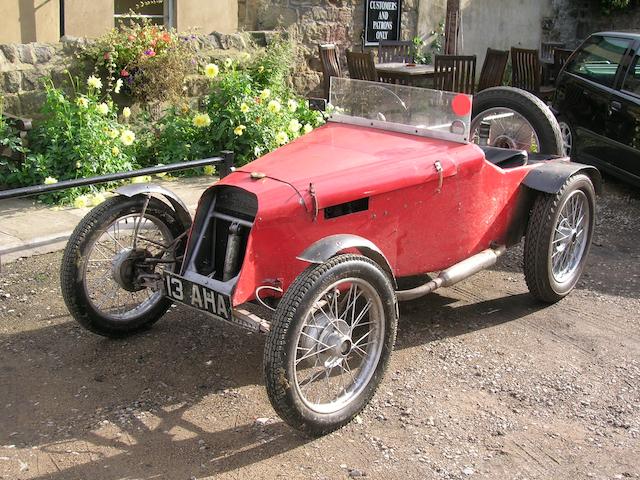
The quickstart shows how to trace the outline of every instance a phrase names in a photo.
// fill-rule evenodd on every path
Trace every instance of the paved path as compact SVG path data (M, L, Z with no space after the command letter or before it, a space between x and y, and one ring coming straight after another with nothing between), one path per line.
M33 198L24 198L0 201L0 263L10 262L18 258L61 250L77 224L91 208L68 208L52 207L37 203ZM211 177L191 177L169 181L153 182L160 184L176 193L185 203L193 214L199 198L204 189L216 180Z

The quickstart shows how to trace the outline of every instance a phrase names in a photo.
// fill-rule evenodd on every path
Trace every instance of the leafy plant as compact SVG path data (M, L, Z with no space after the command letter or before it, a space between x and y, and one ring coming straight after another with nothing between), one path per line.
M125 125L119 123L114 105L109 96L101 96L102 83L98 78L93 76L88 79L86 92L81 94L77 81L72 81L74 94L70 99L50 81L45 84L46 97L42 110L45 119L39 123L33 132L32 139L32 150L20 168L11 172L7 177L7 184L19 186L56 182L62 180L87 177L130 170L136 166L135 155L135 134ZM82 195L98 191L97 187L84 187L43 195L42 199L46 201L70 202Z
M605 14L610 14L614 10L622 10L627 8L631 5L632 1L630 0L600 0L601 8Z
M185 106L172 108L157 126L156 138L149 142L149 150L141 156L165 163L195 159L213 155L225 149L234 151L237 165L242 165L310 131L324 122L321 113L310 110L306 101L295 95L287 85L286 80L290 72L291 64L287 59L292 57L282 54L289 48L284 40L275 43L246 67L229 60L222 69L214 64L206 65L204 73L211 81L211 90L201 111L193 111Z
M429 64L433 63L435 54L441 54L443 46L445 22L440 22L437 30L431 31L430 36L431 40L426 48L426 43L421 36L415 36L412 40L411 54L416 64Z
M20 167L10 158L12 153L16 152L24 154L28 151L23 145L18 131L7 121L3 115L4 98L0 95L0 185L5 185L9 183L10 176Z

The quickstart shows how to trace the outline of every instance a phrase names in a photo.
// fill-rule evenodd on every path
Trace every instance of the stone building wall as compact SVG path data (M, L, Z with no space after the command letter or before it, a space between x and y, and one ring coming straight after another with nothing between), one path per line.
M73 75L87 76L92 69L81 65L74 56L88 40L82 38L64 37L60 43L0 44L0 93L4 98L4 112L19 116L28 117L36 117L44 98L43 80L48 77L58 86L68 79L69 74L67 70L71 69ZM240 52L266 46L271 36L266 32L246 32L228 35L219 33L199 36L192 44L196 50L196 54L203 62L237 56ZM186 79L187 97L196 98L205 94L207 82L201 75L192 75Z
M346 58L343 52L347 49L360 51L364 24L364 0L238 0L239 14L239 27L248 30L256 30L289 29L298 40L300 63L293 80L295 89L304 94L320 94L321 70L317 45L321 43L336 43L340 49L343 66L346 70ZM401 36L403 40L411 40L417 33L417 0L402 0Z
M592 33L600 31L638 29L640 25L640 7L636 1L633 7L622 10L615 10L609 13L603 13L598 0L552 0L552 14L543 24L544 35L547 40L564 42L569 48L575 48Z

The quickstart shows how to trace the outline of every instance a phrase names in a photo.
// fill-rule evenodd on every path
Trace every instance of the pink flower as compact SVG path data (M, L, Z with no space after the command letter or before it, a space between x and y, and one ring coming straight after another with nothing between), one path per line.
M156 53L153 49L149 49L145 51L144 54L150 57L154 57L156 54Z
M137 38L133 35L129 35L128 38L129 41L133 41Z
M109 52L105 52L103 56L103 57L105 60L109 60L110 56Z
M120 73L121 76L123 77L127 77L129 76L129 72L125 69L122 69Z

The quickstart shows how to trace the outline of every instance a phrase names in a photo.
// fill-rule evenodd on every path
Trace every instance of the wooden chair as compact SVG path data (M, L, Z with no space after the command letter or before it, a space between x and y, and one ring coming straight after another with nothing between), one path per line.
M322 67L323 79L324 98L329 101L330 77L341 77L342 73L339 61L338 50L337 46L334 44L318 44L320 58Z
M554 53L553 53L556 48L564 48L566 44L559 42L541 42L540 47L540 58L544 59L548 59L550 60L554 58Z
M570 56L573 52L573 50L560 48L556 48L553 52L553 57L554 61L553 68L553 80L555 81L562 68Z
M351 79L355 79L371 81L379 81L379 76L376 71L374 57L372 51L364 53L346 51L349 75Z
M512 47L511 50L512 72L512 86L530 92L544 100L550 99L554 91L554 87L546 86L541 86L542 73L538 49L523 49Z
M488 88L502 85L503 80L509 56L509 51L505 51L488 48L482 68L477 89L478 92Z
M467 56L463 55L436 55L434 65L434 88L436 89L460 93L473 94L475 85L476 55Z
M412 49L413 43L410 41L381 41L379 42L378 53L378 62L381 63L400 62L405 63L412 63L414 59L412 57Z

